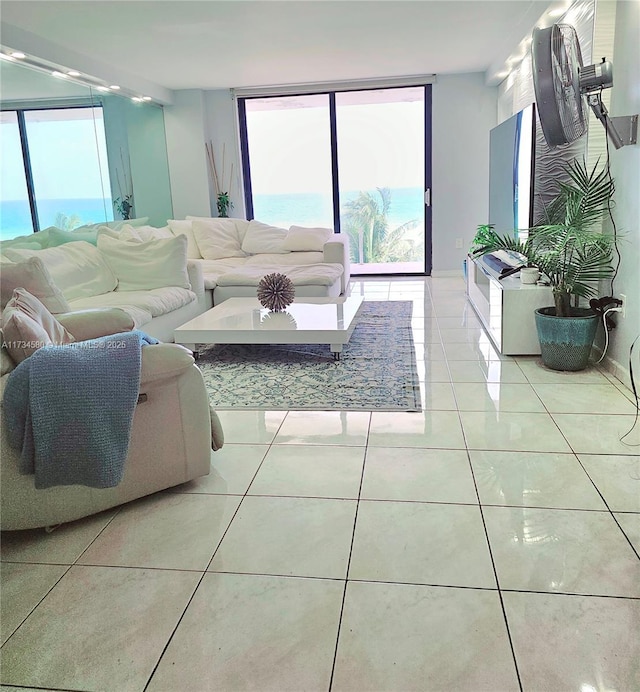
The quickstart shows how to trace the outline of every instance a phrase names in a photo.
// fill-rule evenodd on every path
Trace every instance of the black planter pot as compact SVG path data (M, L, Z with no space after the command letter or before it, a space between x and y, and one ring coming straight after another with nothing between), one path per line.
M599 319L598 315L588 308L571 308L571 317L556 317L555 312L555 307L546 307L535 310L535 319L541 350L542 361L545 366L555 370L568 371L577 371L586 368L597 329Z

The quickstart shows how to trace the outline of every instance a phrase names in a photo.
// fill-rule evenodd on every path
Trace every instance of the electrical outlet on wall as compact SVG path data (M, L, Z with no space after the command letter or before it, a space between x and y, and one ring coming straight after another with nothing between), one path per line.
M455 241L455 248L458 249L462 249L463 245L463 239L461 238L457 238Z

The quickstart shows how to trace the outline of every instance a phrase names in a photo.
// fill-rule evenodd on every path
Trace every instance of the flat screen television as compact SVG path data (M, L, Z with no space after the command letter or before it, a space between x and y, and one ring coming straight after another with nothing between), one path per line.
M490 132L489 218L488 223L494 225L496 231L502 234L514 233L516 237L518 230L527 229L533 225L533 205L536 138L535 133L536 122L535 105L531 104L494 128Z

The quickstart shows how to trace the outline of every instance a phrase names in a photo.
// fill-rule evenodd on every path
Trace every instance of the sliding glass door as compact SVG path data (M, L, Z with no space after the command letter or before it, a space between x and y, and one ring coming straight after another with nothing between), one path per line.
M425 271L425 211L424 207L425 145L424 87L413 87L336 93L336 111L341 232L349 234L354 268L369 273L412 273Z
M430 209L425 204L430 183L430 86L346 91L308 95L238 99L247 215L273 225L329 226L350 237L352 274L430 273Z

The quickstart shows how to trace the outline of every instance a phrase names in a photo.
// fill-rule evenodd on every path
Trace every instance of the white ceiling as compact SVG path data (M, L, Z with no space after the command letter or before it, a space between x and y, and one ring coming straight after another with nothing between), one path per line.
M190 88L207 89L363 79L426 74L481 72L504 60L526 35L551 3L531 0L202 0L2 0L2 22L44 40L43 44L68 50L171 90Z

